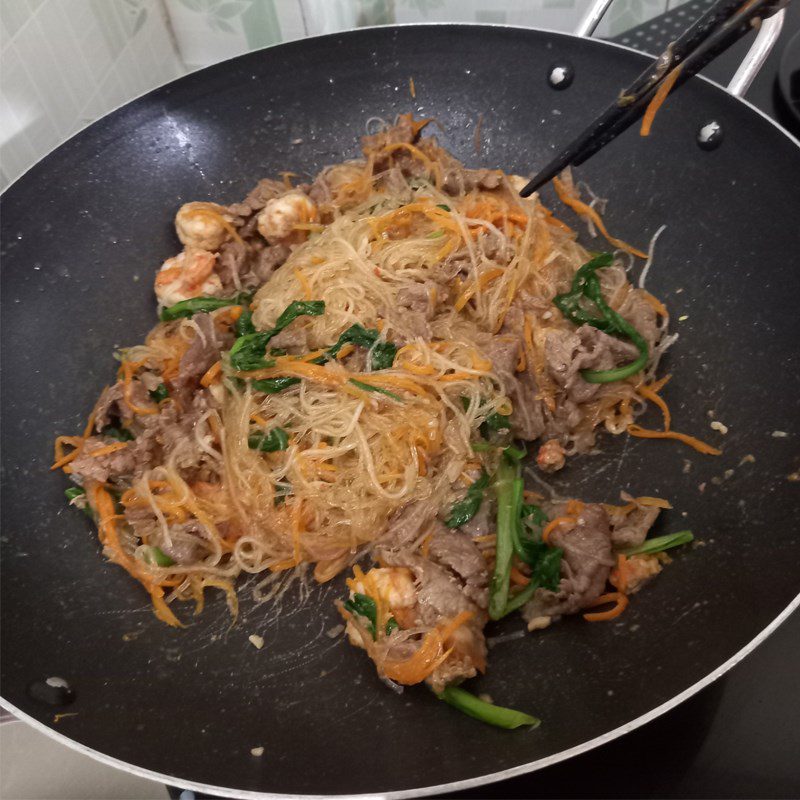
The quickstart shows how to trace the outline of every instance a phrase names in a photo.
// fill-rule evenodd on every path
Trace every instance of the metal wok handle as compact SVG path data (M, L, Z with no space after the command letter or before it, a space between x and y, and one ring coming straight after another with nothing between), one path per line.
M742 97L749 87L763 65L779 36L783 25L785 11L782 9L762 22L756 38L727 87L728 91L736 97ZM591 36L614 0L593 0L588 9L574 30L575 35L584 37Z

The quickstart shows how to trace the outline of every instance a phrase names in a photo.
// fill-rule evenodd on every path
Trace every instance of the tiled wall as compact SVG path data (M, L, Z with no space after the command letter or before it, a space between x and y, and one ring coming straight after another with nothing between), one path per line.
M130 99L185 72L254 49L293 39L366 25L432 21L473 21L572 30L590 0L0 0L0 190L55 146L92 121ZM613 35L668 9L671 0L615 0L598 34Z
M0 0L0 182L3 188L59 143L93 120L148 89L172 79L183 72L161 0Z

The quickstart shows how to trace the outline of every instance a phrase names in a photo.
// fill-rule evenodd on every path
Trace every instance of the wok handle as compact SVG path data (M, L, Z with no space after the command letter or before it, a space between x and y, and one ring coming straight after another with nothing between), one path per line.
M748 89L763 65L776 42L780 34L784 22L785 10L781 9L769 18L763 20L755 40L727 87L728 91L736 97L742 97Z
M785 11L782 9L763 21L755 40L727 86L728 91L736 97L742 97L749 87L763 65L779 36L783 25ZM593 0L574 30L575 35L585 37L592 35L614 0Z

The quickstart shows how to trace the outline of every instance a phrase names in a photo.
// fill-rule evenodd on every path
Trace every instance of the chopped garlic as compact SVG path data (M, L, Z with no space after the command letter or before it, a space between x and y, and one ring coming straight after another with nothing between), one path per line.
M719 431L720 433L724 435L728 433L728 427L720 421L715 420L710 423L710 427L715 430Z
M264 752L264 747L262 746L258 746L260 747L255 747L250 750L251 754L254 756L258 757L262 756Z
M788 437L788 433L784 431L776 430L775 430L770 434L774 438L786 438Z
M253 634L248 637L249 642L258 649L262 649L264 645L264 638L259 635Z

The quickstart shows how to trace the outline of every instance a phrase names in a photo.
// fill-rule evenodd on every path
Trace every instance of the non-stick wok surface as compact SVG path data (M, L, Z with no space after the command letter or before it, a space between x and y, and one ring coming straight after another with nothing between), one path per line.
M612 623L592 625L572 618L535 635L500 644L491 651L489 673L473 687L544 718L539 730L508 733L465 718L418 686L397 697L379 682L367 657L325 633L339 623L332 601L343 590L339 581L316 590L302 606L290 595L281 610L253 604L242 587L242 613L233 628L221 598L179 632L157 622L142 591L122 570L101 560L95 532L86 517L64 506L64 476L48 472L54 435L78 431L102 386L113 377L112 349L141 339L155 321L151 282L155 268L179 248L170 220L180 202L202 199L237 201L259 179L285 169L310 176L326 164L355 156L366 119L409 111L438 118L442 143L468 162L528 174L642 68L644 56L609 45L531 30L469 26L429 26L366 30L298 42L243 56L179 80L113 113L55 151L10 188L3 199L2 282L2 692L6 702L78 743L143 770L232 790L322 794L407 791L473 779L551 758L641 717L703 679L744 647L787 607L800 589L799 484L786 478L797 469L799 293L797 277L800 150L779 128L717 87L695 79L666 104L646 141L631 131L582 168L579 175L608 200L608 228L641 246L665 223L648 287L668 304L680 336L666 363L675 376L666 392L677 426L724 444L721 458L703 457L675 443L604 437L599 455L573 462L553 482L561 493L612 503L620 490L669 497L676 508L662 522L661 532L691 527L704 545L687 550ZM69 706L52 707L32 698L28 685L53 675L67 679L77 695ZM557 93L545 82L549 66L566 59L576 68L573 86ZM725 129L723 146L706 153L694 141L699 127L713 118ZM712 415L730 428L724 439L708 427ZM480 152L475 154L474 124L482 113ZM517 619L496 627L495 635L522 627ZM247 641L254 632L266 640L260 652Z

